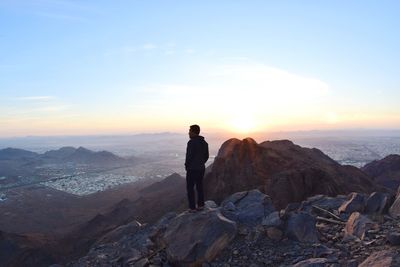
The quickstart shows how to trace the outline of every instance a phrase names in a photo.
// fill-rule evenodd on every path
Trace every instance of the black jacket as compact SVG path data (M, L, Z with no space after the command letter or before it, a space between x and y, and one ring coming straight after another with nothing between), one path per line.
M208 143L203 139L205 138L201 136L197 136L195 137L190 139L187 144L185 167L186 170L204 170L205 168L205 164L209 157Z

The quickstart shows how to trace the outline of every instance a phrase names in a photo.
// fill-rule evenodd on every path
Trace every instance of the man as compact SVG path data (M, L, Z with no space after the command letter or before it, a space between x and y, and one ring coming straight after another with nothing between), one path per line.
M203 136L200 136L200 127L197 125L191 125L189 131L189 135L190 139L187 144L185 167L187 174L186 176L187 192L189 204L189 212L196 212L194 186L196 186L197 196L197 210L201 210L204 209L203 179L205 171L205 164L209 157L208 145Z

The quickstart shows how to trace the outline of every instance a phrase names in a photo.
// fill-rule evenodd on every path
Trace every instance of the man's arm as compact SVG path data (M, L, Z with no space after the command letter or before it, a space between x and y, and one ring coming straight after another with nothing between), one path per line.
M187 170L187 168L193 157L193 145L190 139L187 144L186 154L185 165L185 170Z
M205 148L204 159L204 163L206 163L209 157L209 153L208 144L209 143L205 142Z

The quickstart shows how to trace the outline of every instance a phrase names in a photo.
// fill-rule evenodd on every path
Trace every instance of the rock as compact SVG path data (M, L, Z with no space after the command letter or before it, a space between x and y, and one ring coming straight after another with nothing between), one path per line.
M388 232L387 239L391 245L396 245L394 246L400 245L400 233L395 232L395 233L390 232L389 234Z
M149 262L150 261L146 258L144 258L136 262L133 266L134 267L143 267L148 266Z
M303 201L300 209L307 212L311 212L313 210L312 206L314 205L323 209L331 211L336 210L346 201L347 197L342 195L339 195L335 197L331 197L322 195L318 195L308 198L307 200Z
M316 221L314 217L307 213L303 212L296 213L292 213L289 217L287 222L287 226L286 233L288 237L294 240L301 242L318 242L318 236L316 226Z
M326 257L335 253L335 250L327 247L323 245L317 244L313 252L314 256L318 258Z
M342 212L346 213L351 213L356 211L361 212L363 212L365 207L363 195L353 192L348 196L348 200L341 205L338 210L341 214Z
M261 223L263 218L267 215L274 211L271 200L268 196L262 193L258 190L253 190L249 191L239 192L230 196L222 202L222 212L224 216L231 220L235 221L240 224L253 227ZM233 204L235 208L232 207L232 203Z
M358 261L353 259L353 260L348 261L345 266L348 267L358 267Z
M280 217L280 213L278 211L274 211L264 218L263 217L262 224L263 226L270 227L278 227L278 228L282 226L283 224L283 222Z
M375 213L382 214L386 206L388 201L388 197L387 194L377 192L373 192L368 198L366 202L365 212L370 213L368 214Z
M163 241L166 246L166 251L168 259L171 263L180 266L201 266L202 263L211 261L220 251L224 249L235 236L237 230L236 223L224 217L219 210L205 210L204 212L198 213L183 213L171 220L165 231L163 237Z
M280 241L283 237L283 232L279 228L273 227L268 227L266 231L266 233L269 239L276 241Z
M358 212L353 212L347 222L344 230L345 232L345 236L351 235L360 238L361 240L365 238L365 233L369 230L376 227L376 224L375 224L369 219L366 216L362 215Z
M382 250L384 251L375 252L359 265L359 267L392 267L399 266L399 257L398 252L397 252L390 250Z
M292 266L295 267L325 267L328 262L329 262L328 259L324 258L313 258L305 260L299 262Z
M400 187L399 187L394 203L392 205L389 210L389 213L392 217L397 218L395 217L400 217Z
M115 242L117 241L126 235L130 234L134 234L140 229L142 225L138 222L137 221L133 221L133 222L121 226L104 235L96 241L95 245L99 245L109 243Z
M151 229L151 231L149 235L149 239L155 243L159 247L163 247L165 246L163 236L167 227L171 220L175 218L178 215L174 212L169 212L162 217Z
M207 200L206 202L205 200L205 207L208 208L218 208L218 206L215 202L211 200Z

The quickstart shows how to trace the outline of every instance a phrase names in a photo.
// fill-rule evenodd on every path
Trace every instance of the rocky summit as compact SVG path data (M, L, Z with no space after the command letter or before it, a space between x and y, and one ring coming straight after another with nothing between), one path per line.
M224 200L220 206L212 201L207 201L204 210L193 213L187 211L179 214L168 213L154 224L143 224L132 222L101 241L109 240L109 243L98 242L92 247L87 255L67 265L76 267L91 266L133 266L137 267L176 266L228 267L233 266L286 266L326 266L330 267L349 266L400 266L400 219L390 216L387 209L367 213L365 201L361 212L339 209L354 198L354 193L332 197L324 195L318 195L308 198L300 203L291 203L284 209L275 209L269 196L257 190L235 192ZM361 195L365 200L377 193ZM393 205L387 197L385 205ZM126 234L120 236L121 231Z
M268 141L258 144L251 137L243 140L230 139L222 145L211 167L210 171L205 178L205 187L206 197L219 202L231 194L239 191L257 189L270 196L275 206L281 208L292 202L299 202L313 195L322 194L332 196L354 192L370 193L379 189L370 177L356 167L341 165L317 149L304 148L294 144L290 140Z

